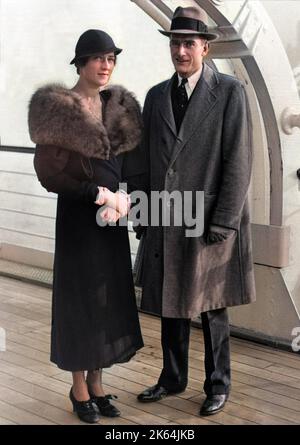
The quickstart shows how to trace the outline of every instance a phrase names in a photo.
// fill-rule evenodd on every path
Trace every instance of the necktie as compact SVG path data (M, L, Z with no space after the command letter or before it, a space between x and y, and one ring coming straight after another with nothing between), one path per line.
M186 90L185 84L187 83L187 79L183 77L179 86L174 85L172 93L172 101L174 117L176 125L177 131L178 133L186 111L188 104L188 96Z
M186 78L182 78L180 86L177 89L177 95L179 107L184 110L185 110L188 103L188 97L185 85L188 81Z

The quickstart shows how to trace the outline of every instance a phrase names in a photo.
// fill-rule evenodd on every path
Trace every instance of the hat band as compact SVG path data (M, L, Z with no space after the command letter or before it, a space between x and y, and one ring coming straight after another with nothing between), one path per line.
M75 57L78 58L90 56L100 53L104 53L115 52L116 48L110 48L104 49L94 48L96 49L91 49L88 51L79 51L75 52Z
M186 17L177 17L172 20L171 27L171 31L174 30L184 30L182 29L189 30L199 32L207 33L208 29L206 24L200 20L195 19Z

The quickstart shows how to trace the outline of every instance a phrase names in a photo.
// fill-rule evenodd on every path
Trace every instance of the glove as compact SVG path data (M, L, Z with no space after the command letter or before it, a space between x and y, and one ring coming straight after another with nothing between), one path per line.
M140 224L137 225L133 225L133 229L135 233L137 241L138 240L140 240L144 232L145 234L146 230L146 226L143 226Z
M230 237L236 232L234 231L236 230L223 227L222 226L210 225L209 228L208 232L206 236L206 243L210 245L218 242L222 242L226 240Z

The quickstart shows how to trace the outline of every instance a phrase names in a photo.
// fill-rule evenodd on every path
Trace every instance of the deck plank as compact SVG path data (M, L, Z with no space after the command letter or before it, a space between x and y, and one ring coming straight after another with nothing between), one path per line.
M283 351L236 338L231 338L232 379L232 392L223 412L209 418L199 417L199 408L205 397L202 389L204 378L204 344L201 329L192 328L190 347L189 385L185 392L165 399L155 404L140 404L135 396L146 387L155 384L160 374L162 363L162 353L160 343L160 318L140 313L140 317L145 346L130 362L116 365L103 371L103 381L106 392L118 395L116 403L122 414L118 419L101 418L100 424L109 425L238 425L259 424L263 425L300 424L300 356L291 352ZM32 284L0 276L0 326L6 329L7 348L5 352L0 352L0 425L23 424L50 424L70 425L82 423L71 411L71 405L68 395L72 379L70 373L62 371L49 361L51 298L51 290Z

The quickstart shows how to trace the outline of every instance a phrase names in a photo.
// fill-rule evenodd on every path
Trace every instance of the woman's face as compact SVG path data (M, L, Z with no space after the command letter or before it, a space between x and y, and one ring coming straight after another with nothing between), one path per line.
M110 79L112 73L115 66L116 58L113 52L104 54L100 53L90 57L86 65L80 68L80 76L92 87L98 88L107 85Z

